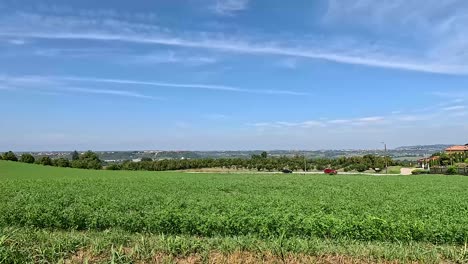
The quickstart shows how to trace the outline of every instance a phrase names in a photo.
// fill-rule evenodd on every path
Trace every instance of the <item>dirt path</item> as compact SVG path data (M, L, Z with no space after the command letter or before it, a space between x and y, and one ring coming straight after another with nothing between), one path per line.
M401 168L401 175L412 175L412 171L416 169L414 168Z

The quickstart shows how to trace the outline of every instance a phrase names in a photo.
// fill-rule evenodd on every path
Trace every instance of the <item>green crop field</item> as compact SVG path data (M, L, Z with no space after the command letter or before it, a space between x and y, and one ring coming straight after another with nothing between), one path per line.
M322 256L349 256L356 259L382 261L386 260L463 263L468 261L467 243L468 239L468 176L348 176L257 174L196 174L172 172L97 171L50 167L0 161L0 263L49 262L111 262L117 263L177 261L192 255L200 261L208 259L216 252L224 256L238 252L264 257L270 255L284 262L313 256L318 263Z

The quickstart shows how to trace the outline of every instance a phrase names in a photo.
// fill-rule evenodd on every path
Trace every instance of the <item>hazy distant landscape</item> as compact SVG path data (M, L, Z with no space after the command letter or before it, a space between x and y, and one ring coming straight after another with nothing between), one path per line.
M402 160L415 161L421 158L429 156L434 153L442 151L452 145L439 144L437 145L406 146L390 149L386 152L382 149L366 150L303 150L272 150L267 152L271 156L278 157L282 156L291 157L299 155L311 158L333 158L372 155L386 155L395 159ZM188 159L211 158L249 158L253 155L259 155L264 150L240 151L175 151L142 150L138 151L95 151L103 161L116 161L135 160L147 157L155 160L164 159ZM48 156L52 158L64 157L69 157L72 150L68 151L55 151L27 152L39 157L44 156Z

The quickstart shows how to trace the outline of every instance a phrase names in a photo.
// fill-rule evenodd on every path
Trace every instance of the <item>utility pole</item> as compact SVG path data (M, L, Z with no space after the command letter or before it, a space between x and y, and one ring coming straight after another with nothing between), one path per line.
M385 166L386 174L388 174L388 167L387 152L387 144L385 142L381 142L383 145L384 143L384 154Z
M307 170L307 165L306 154L304 151L304 174L306 174Z

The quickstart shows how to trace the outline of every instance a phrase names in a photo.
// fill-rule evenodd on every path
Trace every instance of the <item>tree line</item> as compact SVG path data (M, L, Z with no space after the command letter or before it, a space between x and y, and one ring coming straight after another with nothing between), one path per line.
M430 161L430 165L433 166L445 166L454 165L460 163L467 163L468 165L468 154L467 152L461 153L453 153L449 154L444 152L439 152L434 154L433 153L432 157L437 157L437 158Z
M103 162L95 152L89 151L80 154L76 151L71 153L71 159L65 158L64 157L53 159L47 156L44 156L36 158L32 155L28 153L23 153L19 158L11 151L9 151L0 156L0 159L12 161L17 161L25 163L36 164L48 166L65 167L77 168L84 169L94 169L98 170L103 168Z
M142 160L137 162L131 161L125 161L121 163L111 163L107 164L101 160L97 154L91 151L80 154L75 151L71 153L71 159L63 158L52 159L46 156L37 158L27 153L21 155L19 159L13 152L10 151L3 154L0 158L7 160L39 164L48 166L67 167L85 169L129 170L162 171L213 168L244 169L270 172L275 171L289 170L294 171L310 171L317 170L321 171L327 168L339 170L363 172L370 169L378 172L387 166L402 165L401 162L394 161L389 157L385 157L373 155L333 158L316 158L312 159L297 155L292 157L280 156L282 157L270 157L266 151L259 155L253 155L249 158L211 158L189 159L175 159L153 160L147 157L142 158Z
M107 166L107 169L114 170L142 170L155 171L178 170L213 168L244 169L270 172L275 171L289 170L294 171L304 171L323 170L327 168L338 169L343 169L346 171L354 171L363 172L370 169L379 171L385 168L385 163L389 166L400 164L388 157L383 157L372 155L367 155L360 157L342 157L334 159L322 158L308 159L303 156L285 157L287 156L275 157L269 157L265 151L260 155L252 155L251 158L221 158L183 159L172 159L153 161L147 158L139 162L126 161L120 164L114 164Z

